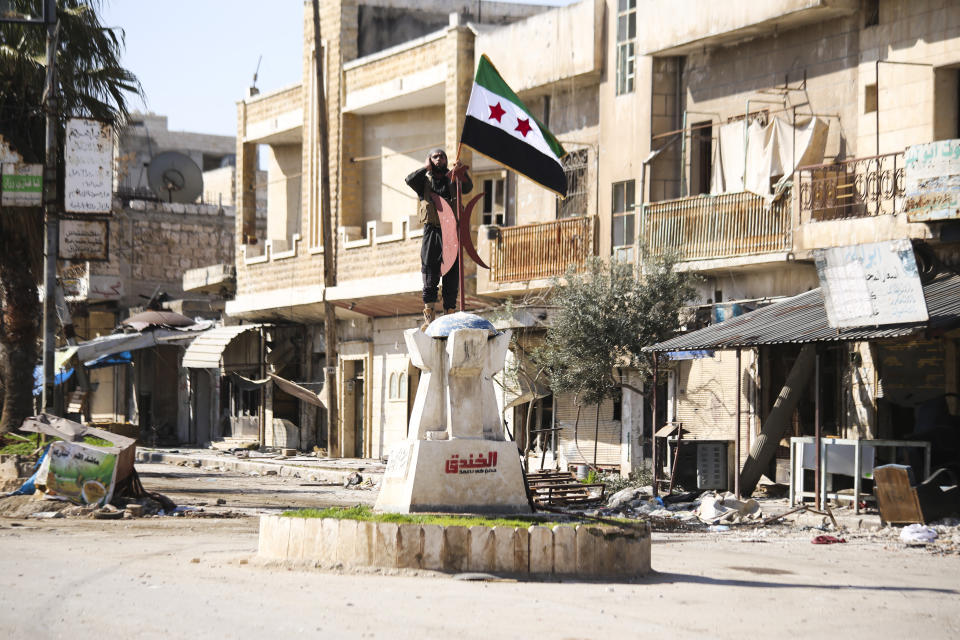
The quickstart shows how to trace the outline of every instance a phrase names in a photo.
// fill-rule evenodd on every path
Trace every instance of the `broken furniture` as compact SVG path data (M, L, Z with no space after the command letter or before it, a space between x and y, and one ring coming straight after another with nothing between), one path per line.
M915 484L911 467L897 464L889 464L874 468L875 494L882 522L893 524L922 524L945 517L960 515L960 489L957 485L957 478L953 472L945 468L940 469L920 484Z
M556 507L585 505L604 500L605 485L601 483L582 483L576 479L573 472L549 471L536 471L525 474L530 498L535 506L549 506ZM599 493L595 491L599 487Z
M871 479L877 448L921 448L924 454L924 476L930 475L931 446L929 442L900 440L860 439L847 439L822 437L820 451L820 504L825 505L828 498L836 501L852 500L855 512L859 514L860 499L873 497L862 493L862 478ZM809 497L816 497L815 492L805 490L804 470L815 470L815 457L816 453L815 438L811 436L790 438L790 479L789 502L791 507ZM853 493L849 495L827 491L827 476L840 475L853 477Z

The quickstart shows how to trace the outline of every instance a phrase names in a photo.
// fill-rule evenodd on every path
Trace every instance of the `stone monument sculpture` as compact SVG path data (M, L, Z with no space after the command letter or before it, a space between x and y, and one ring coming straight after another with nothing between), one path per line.
M523 479L519 453L515 443L506 439L491 377L503 368L510 337L510 331L498 332L489 321L474 314L460 312L440 317L425 330L411 329L404 334L411 360L422 372L408 427L407 439L391 450L375 510L383 512L457 512L513 514L530 512Z

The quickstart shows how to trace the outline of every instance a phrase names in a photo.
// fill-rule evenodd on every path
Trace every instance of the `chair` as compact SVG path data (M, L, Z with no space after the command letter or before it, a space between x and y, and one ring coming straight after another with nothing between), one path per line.
M889 464L874 468L873 478L875 485L874 491L882 521L889 524L905 524L918 523L922 524L948 516L960 514L960 491L955 474L948 468L939 469L919 485L914 482L911 466ZM940 485L953 485L944 490Z

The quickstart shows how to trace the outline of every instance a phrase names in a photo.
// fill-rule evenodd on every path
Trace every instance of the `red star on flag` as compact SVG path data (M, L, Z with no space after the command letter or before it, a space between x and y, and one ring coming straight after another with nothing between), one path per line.
M518 124L515 130L521 133L524 138L531 129L529 123L529 119L518 119Z
M501 123L501 117L505 114L505 110L501 106L499 102L493 106L489 106L490 111L490 115L488 119L494 119Z

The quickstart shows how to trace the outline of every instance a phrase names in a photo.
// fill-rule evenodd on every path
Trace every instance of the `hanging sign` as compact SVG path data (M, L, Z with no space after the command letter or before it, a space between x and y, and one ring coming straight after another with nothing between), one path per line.
M59 258L67 260L104 261L109 259L108 251L109 245L109 223L105 220L89 220L63 219L60 223Z
M908 239L818 250L814 252L814 259L823 294L829 326L835 328L845 328L923 322L929 320L926 304L911 243Z
M2 184L0 184L0 193L2 193L2 206L17 207L42 206L42 182L43 164L11 163L2 163Z
M65 211L73 213L110 213L112 208L113 160L113 139L111 125L95 120L74 118L68 121L66 126L65 161L65 191L64 195Z

